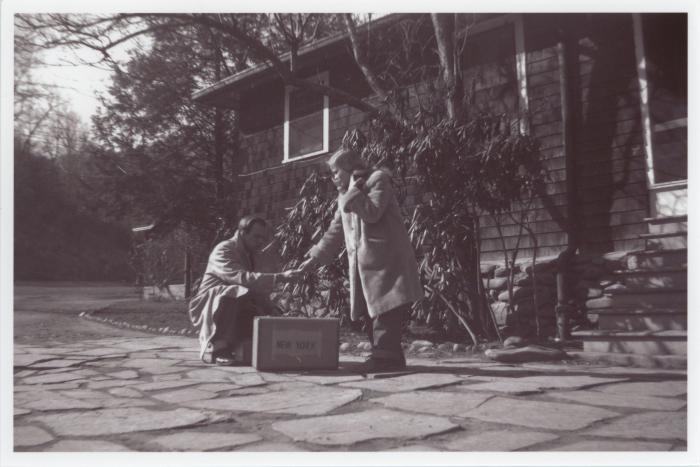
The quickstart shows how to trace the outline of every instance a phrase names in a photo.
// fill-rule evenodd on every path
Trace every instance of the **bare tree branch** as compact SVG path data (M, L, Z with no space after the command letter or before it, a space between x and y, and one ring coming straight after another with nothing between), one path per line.
M366 54L364 49L359 42L356 32L355 24L352 18L351 14L342 14L350 40L355 60L360 67L374 93L382 98L386 98L387 93L386 91L373 71L369 66L366 59Z

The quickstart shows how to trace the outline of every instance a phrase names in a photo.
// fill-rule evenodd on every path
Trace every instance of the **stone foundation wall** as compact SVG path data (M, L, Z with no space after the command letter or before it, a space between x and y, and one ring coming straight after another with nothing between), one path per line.
M534 265L531 258L521 260L516 262L513 278L512 299L508 291L508 280L509 270L501 263L490 262L481 264L482 279L489 298L489 302L499 326L505 335L534 336L536 328L536 316L539 320L541 336L552 337L556 336L556 321L555 308L557 300L556 284L557 256L538 258ZM614 271L626 269L627 252L613 252L602 255L576 255L573 260L569 285L572 297L574 310L569 317L569 327L583 329L595 327L595 315L588 315L586 303L590 300L603 296L605 292L617 288L625 287L614 278Z

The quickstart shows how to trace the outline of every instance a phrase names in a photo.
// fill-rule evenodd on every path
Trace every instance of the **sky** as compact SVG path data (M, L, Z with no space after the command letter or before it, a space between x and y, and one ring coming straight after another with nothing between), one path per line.
M67 101L71 109L79 115L85 124L90 123L90 118L95 112L99 104L96 94L105 92L110 83L110 72L86 65L79 66L48 66L35 70L35 76L37 81L58 86L57 92Z
M57 48L44 51L42 57L45 66L37 67L34 71L35 78L38 82L45 83L55 86L56 92L67 101L70 109L79 115L85 124L90 124L91 117L96 111L99 105L98 95L105 93L111 84L111 71L104 65L93 66L80 63L92 63L99 59L99 54L86 49L74 50L69 50L65 48ZM127 59L129 50L139 45L133 41L110 51L113 58L121 62Z

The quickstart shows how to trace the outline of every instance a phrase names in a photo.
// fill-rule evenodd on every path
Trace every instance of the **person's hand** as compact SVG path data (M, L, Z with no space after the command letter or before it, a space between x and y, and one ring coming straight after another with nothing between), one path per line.
M303 275L303 271L300 269L296 269L294 270L290 270L284 271L280 273L277 273L276 277L278 281L283 282L291 282L296 281L301 279Z
M365 178L361 176L357 175L353 175L353 176L350 181L349 185L348 190L355 188L360 190L363 189L365 182Z
M299 267L298 270L303 271L301 272L306 273L314 269L317 265L317 263L315 259L311 257L310 257L304 261Z

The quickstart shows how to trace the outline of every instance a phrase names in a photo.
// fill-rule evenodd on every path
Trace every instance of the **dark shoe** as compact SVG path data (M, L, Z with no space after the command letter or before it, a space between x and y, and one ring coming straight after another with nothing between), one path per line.
M374 357L370 356L364 363L361 368L361 372L366 373L392 372L405 370L406 366L405 359L391 359Z

